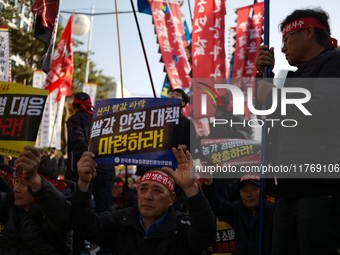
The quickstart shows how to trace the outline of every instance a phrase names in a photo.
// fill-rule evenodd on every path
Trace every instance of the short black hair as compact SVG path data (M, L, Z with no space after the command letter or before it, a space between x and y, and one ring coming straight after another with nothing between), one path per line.
M329 18L329 14L320 8L315 8L317 9L306 9L296 10L286 17L280 24L280 30L283 31L283 29L286 25L295 20L303 18L314 18L321 22L324 26L325 26L326 30L324 30L320 28L314 28L315 33L318 43L326 47L328 47L328 45L331 33L330 27L328 22Z
M57 165L52 161L48 158L46 157L42 157L38 169L38 173L39 173L54 180L57 180L59 171Z
M170 92L177 92L181 94L182 96L183 103L184 101L185 103L184 107L190 100L188 96L182 89L178 88L175 89Z

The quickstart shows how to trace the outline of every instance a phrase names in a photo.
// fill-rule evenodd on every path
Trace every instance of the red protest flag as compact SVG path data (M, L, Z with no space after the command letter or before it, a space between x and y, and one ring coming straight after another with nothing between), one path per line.
M58 12L59 2L58 0L37 0L33 6L31 11L41 17L41 25L50 29L51 31L52 29L53 31L55 18Z
M59 92L67 96L71 95L71 88L73 72L73 54L72 35L71 37L72 31L72 26L73 12L60 38L58 46L54 54L50 71L48 72L44 86L44 89L48 89L50 93L59 87Z
M42 69L46 74L50 70L52 59L52 54L54 50L54 46L58 24L59 14L60 0L37 0L33 6L31 12L37 15L35 25L34 37L45 44L45 47L41 58L41 62L43 66Z

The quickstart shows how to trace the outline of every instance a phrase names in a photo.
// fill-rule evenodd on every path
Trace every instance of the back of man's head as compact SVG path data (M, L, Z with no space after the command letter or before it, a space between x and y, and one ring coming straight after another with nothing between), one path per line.
M72 104L74 109L77 110L81 108L88 112L92 112L93 105L92 107L92 105L90 96L86 93L84 92L80 92L75 95L73 99L73 104Z
M303 18L313 18L319 21L324 27L324 29L320 28L314 27L314 31L318 42L319 43L325 47L328 47L331 32L330 29L329 22L328 24L329 17L328 13L327 13L320 8L316 9L306 9L296 10L285 18L281 23L280 26L280 30L283 31L284 27L291 22L299 20Z
M57 151L58 150L54 147L52 148L51 149L51 154L54 155Z
M48 158L47 157L43 157L40 162L38 170L38 173L54 180L57 180L58 176L58 168L56 164Z

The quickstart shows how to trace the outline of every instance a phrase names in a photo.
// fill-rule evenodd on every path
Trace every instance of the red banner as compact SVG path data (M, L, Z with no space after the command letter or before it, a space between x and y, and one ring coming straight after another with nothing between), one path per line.
M224 41L225 43L224 35L225 25L224 21L225 11L225 1L203 0L196 0L194 13L192 39L192 74L193 78L225 78L225 54Z
M55 25L55 21L58 11L58 7L59 3L58 0L37 0L32 7L32 12L37 15L41 16L41 26L46 27L52 31Z
M186 50L187 45L185 37L184 27L181 18L180 6L177 1L169 0L165 1L159 0L150 1L151 10L152 14L158 41L163 60L171 85L173 89L180 88L182 89L190 87L190 80L189 73L191 68L188 59L189 53L187 49Z
M247 7L239 8L237 12L238 18L237 16L236 37L236 43L234 55L233 71L232 78L235 79L242 78L244 70L246 54L248 44L250 24L249 14L251 7L252 6L245 6ZM233 85L237 85L238 87L242 87L241 79L240 79Z
M252 95L254 95L255 76L257 71L255 65L255 61L258 54L258 48L261 43L261 39L263 22L264 2L253 5L253 15L249 31L249 40L246 49L247 49L246 58L243 74L242 80L242 84L243 92L246 99L248 95L247 90L249 87L252 88ZM245 104L245 118L250 120L250 112L246 101Z
M197 0L195 3L192 37L192 69L193 85L192 87L193 95L192 99L194 107L193 112L193 118L201 118L213 116L213 106L217 95L227 95L227 89L215 89L214 84L225 84L226 80L225 43L225 25L224 21L225 11L225 1L203 0ZM206 97L206 112L202 114L201 107L203 97Z
M73 72L73 57L72 32L72 22L73 14L72 14L62 34L57 48L54 54L50 71L48 72L44 86L44 89L48 89L50 93L59 87L59 92L57 97L56 102L60 100L61 96L65 95L67 96L71 95L71 88Z

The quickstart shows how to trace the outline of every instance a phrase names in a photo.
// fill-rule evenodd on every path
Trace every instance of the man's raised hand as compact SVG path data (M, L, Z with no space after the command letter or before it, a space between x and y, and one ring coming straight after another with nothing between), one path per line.
M172 169L168 167L163 167L162 170L169 174L171 176L172 176L175 181L178 185L182 187L183 190L187 196L192 196L198 193L199 189L197 184L196 183L194 178L190 178L190 173L191 167L193 167L192 163L192 159L190 154L189 151L184 152L182 148L178 146L178 149L172 147L172 151L176 159L178 165L175 171Z
M88 152L84 152L81 158L78 162L77 164L79 180L78 178L78 188L82 191L87 191L89 187L89 185L91 181L94 177L96 173L96 167L97 165L93 158L95 157L95 154L87 151Z

